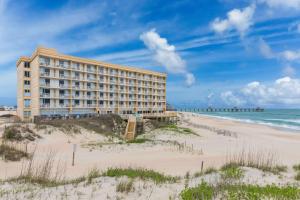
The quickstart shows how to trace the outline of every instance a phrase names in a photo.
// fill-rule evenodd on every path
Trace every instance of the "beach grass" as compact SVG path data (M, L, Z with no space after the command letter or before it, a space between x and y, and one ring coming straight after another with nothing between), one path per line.
M232 200L247 199L251 200L260 199L284 199L295 200L300 198L300 189L295 186L284 186L268 185L264 186L243 184L228 184L210 185L205 182L203 182L196 187L188 188L182 191L180 196L183 200L212 199L217 197L220 199L228 199Z
M103 176L114 177L119 177L126 176L133 179L135 178L139 178L143 180L151 180L158 184L163 183L169 182L170 183L174 183L178 181L179 179L179 177L168 176L160 173L153 170L138 168L140 169L126 168L109 168L105 173L104 171Z
M232 163L228 163L230 164L226 164L221 167L221 177L224 179L241 179L244 175L244 170L240 169L242 168L236 164Z
M188 134L197 135L197 136L199 135L195 133L192 129L188 128L180 127L175 124L169 124L164 126L160 129L171 131L182 134Z
M31 155L28 153L24 151L18 149L13 146L4 144L0 144L0 156L2 156L3 157L5 161L19 161L23 158L30 158Z
M194 173L193 177L195 178L205 175L215 173L219 171L217 169L213 167L210 167L205 170L201 172L202 171L196 172Z
M117 192L126 193L133 192L135 190L134 185L134 183L132 179L130 180L126 180L120 181L119 184L118 182L116 186L116 190Z

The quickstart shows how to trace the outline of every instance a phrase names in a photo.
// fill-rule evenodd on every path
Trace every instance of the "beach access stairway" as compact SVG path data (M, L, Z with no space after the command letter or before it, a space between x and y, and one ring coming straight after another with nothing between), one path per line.
M136 128L137 120L135 116L130 116L128 119L128 120L125 133L124 138L129 141L132 140L134 140L136 132Z

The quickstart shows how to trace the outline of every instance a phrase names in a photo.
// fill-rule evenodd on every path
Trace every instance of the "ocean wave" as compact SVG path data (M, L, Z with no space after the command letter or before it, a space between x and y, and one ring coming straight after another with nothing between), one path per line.
M266 119L266 121L259 120L247 119L241 119L232 117L224 116L210 115L195 113L196 114L202 116L210 117L227 120L231 120L241 122L255 124L265 125L277 128L281 128L296 131L300 131L300 126L298 126L287 124L278 124L270 122L265 122L269 119ZM288 121L286 118L285 121L285 122L289 122ZM296 119L297 122L295 123L298 123L298 119ZM284 121L284 120L280 120L280 121ZM275 118L274 121L276 120ZM294 119L293 121L295 121Z
M269 119L267 120L280 122L283 121L281 122L286 122L295 123L300 125L300 119Z

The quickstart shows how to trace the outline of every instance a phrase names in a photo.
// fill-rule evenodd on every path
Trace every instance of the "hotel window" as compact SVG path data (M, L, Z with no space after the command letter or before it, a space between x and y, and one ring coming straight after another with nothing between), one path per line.
M87 100L87 104L90 105L92 104L92 101L91 100Z
M91 92L87 92L87 96L91 97L89 96L91 96Z
M26 77L30 77L30 72L28 71L24 71L24 76Z
M30 81L29 80L25 80L24 83L24 85L30 85Z
M24 96L30 96L30 90L26 89L24 91Z
M29 62L25 62L24 65L25 68L30 68L30 63Z
M80 93L79 91L76 91L75 94L77 97L81 94Z
M75 105L79 105L80 103L80 101L78 100L73 101L75 102Z
M101 97L103 97L103 93L101 91L100 96Z
M24 111L24 117L30 117L31 115L31 111Z
M113 97L113 93L110 93L110 97L112 98Z
M62 99L60 99L59 102L60 105L64 105L64 100Z
M59 80L59 86L64 86L64 80Z
M110 101L110 105L113 105L113 101Z
M25 99L24 102L24 106L27 107L25 108L30 107L30 100L29 99Z

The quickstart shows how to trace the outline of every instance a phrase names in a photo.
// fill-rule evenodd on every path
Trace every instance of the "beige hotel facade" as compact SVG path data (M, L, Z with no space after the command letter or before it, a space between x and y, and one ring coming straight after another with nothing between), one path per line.
M90 114L105 114L110 113L121 114L143 114L164 113L166 110L166 74L157 72L113 64L61 54L54 49L40 47L35 50L31 57L20 57L17 62L17 114L23 120L33 120L35 116L64 116Z

